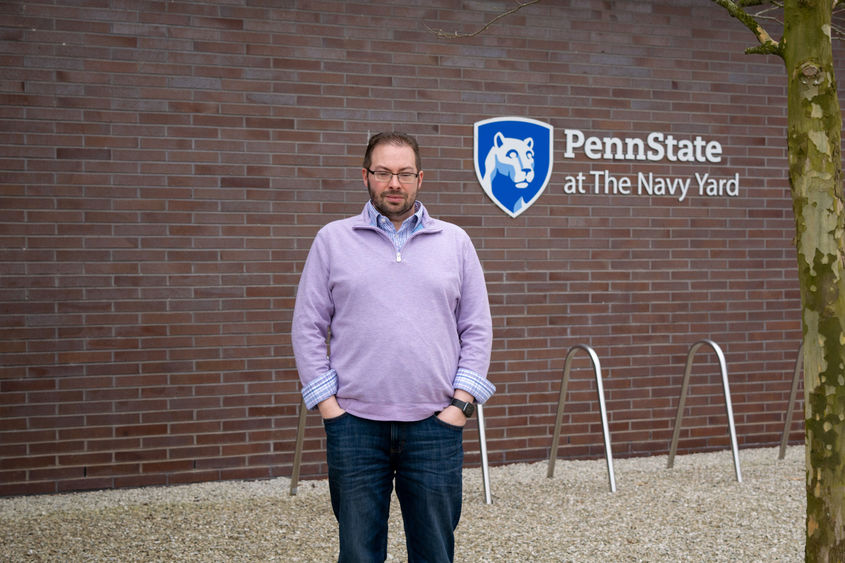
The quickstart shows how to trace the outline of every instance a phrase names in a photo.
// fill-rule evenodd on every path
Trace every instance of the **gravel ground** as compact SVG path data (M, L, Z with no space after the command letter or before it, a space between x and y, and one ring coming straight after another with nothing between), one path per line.
M493 504L485 505L480 468L465 469L464 511L456 539L456 561L653 562L803 562L805 497L803 446L792 446L783 460L777 460L778 448L740 450L743 483L736 482L731 451L677 456L672 470L666 468L667 456L613 460L618 492L610 493L605 460L556 461L554 478L546 478L547 462L492 467L490 473ZM250 482L220 482L171 487L115 490L43 496L0 498L0 561L244 561L329 562L337 559L336 525L330 509L327 481L301 481L296 497L289 496L289 478ZM389 560L405 561L406 555L399 508L394 496L390 526Z

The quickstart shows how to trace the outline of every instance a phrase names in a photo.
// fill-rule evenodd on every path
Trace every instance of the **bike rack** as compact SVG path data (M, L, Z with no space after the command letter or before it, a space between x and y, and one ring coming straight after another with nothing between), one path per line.
M487 447L486 446L486 425L483 412L483 405L479 403L476 407L480 448L480 452L482 461L482 475L485 504L492 504L491 490L489 473Z
M296 496L299 478L307 410L302 399L299 406L299 413L295 452L290 485L290 496ZM478 424L478 428L482 462L482 475L484 494L484 500L485 504L492 504L492 500L490 483L486 440L485 423L482 404L477 404L476 409Z
M555 463L557 455L560 433L560 428L564 407L566 393L574 354L580 349L586 352L591 359L596 381L604 439L610 491L616 493L616 487L613 466L611 446L601 374L600 361L593 348L584 344L579 344L572 347L567 354L562 378L554 432L547 474L548 479L553 477Z
M788 440L789 429L792 422L794 408L799 382L799 378L803 365L803 341L798 350L794 370L793 379L784 428L782 435L778 459L784 459Z
M742 481L735 428L725 359L724 355L720 347L710 339L703 339L692 345L688 353L682 387L668 460L667 468L672 468L679 438L681 424L691 371L693 356L702 345L709 345L714 350L718 358L721 373L732 448L734 461L736 478L738 482Z
M298 422L295 451L290 487L290 496L296 496L297 490L300 472L304 436L306 421L307 410L303 398L299 406Z

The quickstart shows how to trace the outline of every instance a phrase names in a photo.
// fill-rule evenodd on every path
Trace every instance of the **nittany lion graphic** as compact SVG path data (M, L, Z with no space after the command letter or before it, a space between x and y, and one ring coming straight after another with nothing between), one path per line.
M525 118L508 117L485 120L475 123L475 165L477 177L485 193L504 211L515 218L534 203L546 187L551 174L552 150L552 127L545 123Z

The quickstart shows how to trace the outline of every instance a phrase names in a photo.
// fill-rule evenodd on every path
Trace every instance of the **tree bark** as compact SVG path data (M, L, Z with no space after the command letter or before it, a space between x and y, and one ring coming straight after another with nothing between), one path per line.
M784 38L781 44L788 77L788 139L789 173L796 227L796 243L803 312L804 370L805 378L806 483L807 499L805 560L815 562L845 562L845 277L843 269L843 199L841 183L841 114L837 95L831 41L831 20L833 0L786 0L784 8Z

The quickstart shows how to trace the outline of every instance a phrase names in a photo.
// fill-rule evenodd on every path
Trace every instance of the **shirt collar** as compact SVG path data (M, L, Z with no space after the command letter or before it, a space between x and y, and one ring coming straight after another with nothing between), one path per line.
M420 201L415 201L415 213L404 221L400 229L410 222L409 226L413 231L422 226L423 212L424 207ZM384 217L384 221L390 222L388 218L377 211L370 200L365 204L371 225L382 228L382 222L380 218Z

